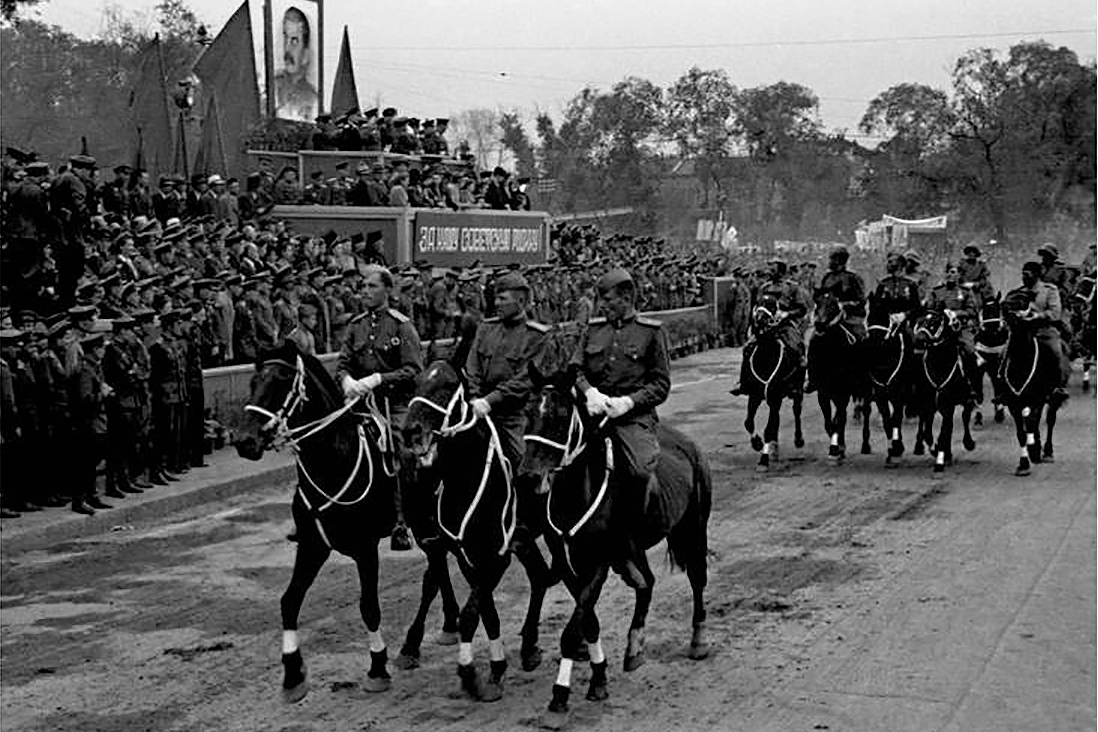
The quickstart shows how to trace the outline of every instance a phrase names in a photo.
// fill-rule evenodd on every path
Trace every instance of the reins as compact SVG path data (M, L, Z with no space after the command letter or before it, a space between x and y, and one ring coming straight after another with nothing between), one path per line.
M1039 358L1040 354L1039 345L1035 336L1031 336L1030 340L1032 341L1034 353L1033 360L1029 373L1021 387L1015 389L1009 378L1009 367L1011 360L1008 350L1001 369L1003 381L1015 396L1019 397L1026 391L1035 375L1039 364Z
M869 375L871 379L878 387L887 388L899 373L904 361L906 353L906 344L900 329L901 321L897 320L891 320L888 326L878 324L868 325L866 330L885 330L883 341L886 342L898 335L900 343L900 351L895 367L889 376L884 382L878 380L871 369Z

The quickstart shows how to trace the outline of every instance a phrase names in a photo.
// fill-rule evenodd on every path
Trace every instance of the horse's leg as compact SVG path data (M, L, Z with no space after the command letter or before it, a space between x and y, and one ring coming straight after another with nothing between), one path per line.
M588 651L591 668L591 676L586 698L591 701L603 701L608 697L607 680L607 662L601 642L601 629L596 610L597 601L608 573L608 569L604 568L596 576L595 583L592 587L593 599L583 617L582 626L583 637L588 645ZM644 592L651 594L655 579L648 567L646 558L638 567L646 580L647 590L636 591L638 596Z
M449 576L447 560L447 551L437 540L426 545L420 544L427 558L428 564L423 576L420 604L412 623L409 627L400 654L394 661L394 665L405 670L419 667L420 649L425 630L426 619L432 604L441 590L443 595L444 633L447 626L455 629L459 610ZM455 637L456 643L456 630L451 630Z
M792 397L792 410L794 421L795 434L794 435L794 446L799 449L804 447L804 438L802 428L803 393L800 388L794 390Z
M1032 437L1032 441L1026 441L1029 447L1031 462L1036 464L1042 462L1042 455L1041 448L1042 444L1040 427L1042 414L1044 407L1043 402L1038 402L1032 409L1029 416L1030 430Z
M458 674L463 688L473 699L480 699L483 689L482 683L473 661L472 642L480 622L480 579L471 566L459 559L463 573L470 587L470 593L460 613L459 619Z
M833 419L834 432L831 443L836 449L834 456L841 461L845 456L845 431L847 420L847 412L851 398L849 394L840 394L835 397L835 411Z
M782 397L772 395L767 399L768 417L763 436L763 443L757 468L761 471L768 470L771 460L776 458L778 432L780 427L780 412Z
M944 405L940 410L942 418L936 448L934 472L939 473L944 471L945 466L952 462L951 445L955 404Z
M966 401L962 409L963 445L966 451L971 451L975 449L976 445L975 441L971 433L971 422L974 406L970 402Z
M862 424L862 435L861 454L871 454L870 434L871 426L871 419L873 400L871 395L867 394L863 401ZM885 417L882 411L882 419Z
M1020 459L1014 474L1021 476L1028 476L1031 471L1031 464L1028 446L1029 434L1026 422L1027 418L1028 408L1024 408L1013 402L1009 407L1010 414L1014 421L1016 430L1016 437L1020 451Z
M837 437L833 420L831 397L821 386L817 393L817 398L823 418L825 431L830 440L828 456L833 458L837 451Z
M482 691L480 701L490 702L499 700L503 697L502 680L508 666L501 636L501 625L493 593L510 561L510 555L505 554L486 580L480 586L480 615L489 643L490 667L490 676Z
M379 692L387 690L391 683L391 677L387 670L387 650L380 631L381 614L378 593L378 558L377 545L373 544L354 557L360 580L360 612L367 629L371 661L371 665L363 688L371 692Z
M1046 433L1044 445L1042 453L1042 461L1051 463L1055 461L1053 446L1053 432L1056 424L1058 408L1049 405L1046 418Z
M636 591L634 612L629 631L623 667L626 672L634 671L641 666L645 660L644 652L645 642L644 628L651 603L655 579L645 556L643 563L638 562L638 567L646 581L646 588Z
M541 651L538 644L540 616L545 595L549 587L555 584L555 579L540 550L532 533L528 532L529 540L514 542L515 552L527 575L530 584L531 594L524 623L520 632L522 640L520 652L521 666L524 671L534 671L541 663ZM532 501L539 498L531 496Z
M763 440L755 431L755 422L757 411L762 401L762 397L754 393L749 396L747 411L744 423L745 430L751 435L750 441L753 450L757 452L761 450L763 446Z
M299 647L298 624L300 609L306 594L330 554L330 550L315 531L300 532L290 584L283 594L280 602L283 631L283 642L282 661L284 668L284 677L282 689L283 699L289 703L296 703L305 697L308 691L306 668Z
M561 659L559 665L557 678L553 686L551 699L548 709L548 714L542 719L546 727L558 729L566 723L571 682L571 673L579 650L584 640L585 615L592 611L598 598L598 593L609 571L609 564L603 563L593 569L593 574L582 579L577 577L573 578L575 605L573 612L561 635ZM605 658L600 645L589 648L592 661L598 653L605 663Z

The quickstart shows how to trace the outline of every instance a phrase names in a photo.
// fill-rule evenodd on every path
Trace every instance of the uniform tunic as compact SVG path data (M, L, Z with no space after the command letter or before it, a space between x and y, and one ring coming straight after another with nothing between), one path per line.
M583 392L592 386L607 396L632 398L635 407L627 414L611 422L617 438L615 443L620 460L616 463L629 477L638 478L650 475L660 454L655 431L657 420L656 407L667 399L670 391L670 368L665 335L658 321L639 316L634 313L616 322L601 317L591 319L572 360L580 368L577 384Z
M423 368L420 341L408 318L393 308L375 308L355 317L349 324L337 367L337 381L342 381L344 374L358 380L375 373L381 374L381 383L374 392L379 398L388 400L391 414L394 418L403 414L414 390L414 381ZM402 425L394 419L394 430Z

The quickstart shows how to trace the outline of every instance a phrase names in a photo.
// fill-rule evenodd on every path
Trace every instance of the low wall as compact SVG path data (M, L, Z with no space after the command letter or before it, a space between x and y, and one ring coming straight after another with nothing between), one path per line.
M204 369L205 408L221 423L232 429L238 426L243 414L243 407L250 393L250 382L255 370L252 363ZM717 332L710 306L700 306L673 310L646 312L644 316L660 320L667 330L672 359L716 345ZM441 340L434 343L432 357L446 356L453 344L452 340ZM335 373L338 353L330 353L319 356L331 374Z

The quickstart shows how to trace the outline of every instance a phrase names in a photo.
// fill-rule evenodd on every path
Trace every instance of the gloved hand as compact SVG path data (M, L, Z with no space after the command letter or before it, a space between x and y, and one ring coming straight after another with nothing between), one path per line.
M364 391L360 386L358 381L346 374L345 374L341 382L341 387L345 396L349 399L356 399L362 395Z
M610 397L606 399L606 413L610 418L615 419L623 416L633 409L634 405L632 398L628 397Z
M358 382L364 391L371 391L379 386L382 380L380 373L375 373L358 380Z
M491 405L485 398L478 398L471 401L471 406L475 415L479 418L485 418L491 410Z
M775 314L775 322L778 323L786 319L790 316L790 313L782 310L778 310Z
M890 322L897 323L903 323L906 319L906 313L900 312L890 314Z
M606 412L607 403L609 398L593 387L589 387L584 393L588 413L593 416Z

